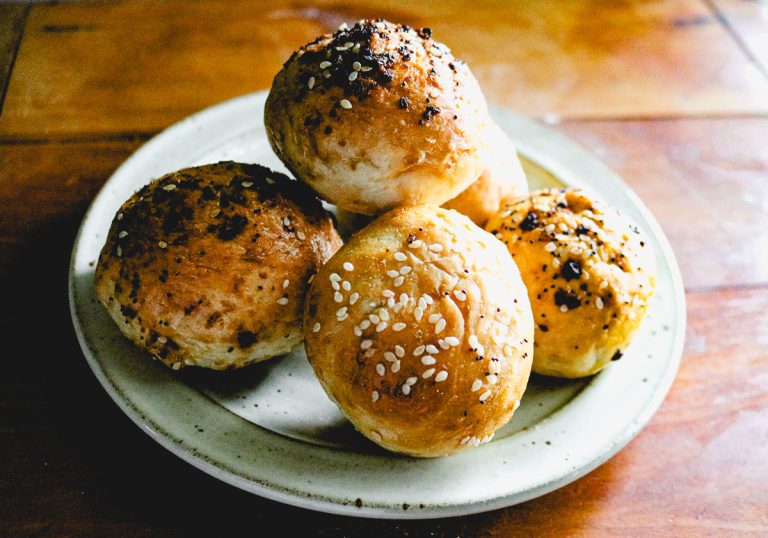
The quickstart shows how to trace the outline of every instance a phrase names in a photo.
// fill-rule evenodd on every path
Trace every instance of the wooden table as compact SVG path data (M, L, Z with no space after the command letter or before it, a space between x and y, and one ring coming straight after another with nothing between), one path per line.
M284 535L440 536L573 535L679 536L768 535L768 4L745 0L511 2L499 0L444 1L428 6L409 0L367 2L365 6L326 1L304 6L301 1L160 3L131 0L117 3L0 5L0 333L4 338L0 379L0 534L11 536L180 536L245 532L263 536L268 526L282 528ZM689 321L684 361L672 390L650 425L616 457L581 480L541 498L511 508L463 518L421 522L368 521L314 513L264 500L220 483L180 461L139 431L112 403L87 368L71 329L66 297L68 255L85 208L114 169L150 136L189 114L230 97L268 87L275 72L294 49L319 34L363 17L379 17L428 27L470 65L491 100L543 119L597 154L626 179L656 215L674 245L686 282Z

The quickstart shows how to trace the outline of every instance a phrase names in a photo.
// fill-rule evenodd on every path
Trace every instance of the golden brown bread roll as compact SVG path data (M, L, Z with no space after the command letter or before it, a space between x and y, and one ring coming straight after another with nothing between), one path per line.
M527 180L514 145L505 132L495 122L490 125L488 142L489 150L485 170L477 180L455 198L445 203L443 207L456 210L472 219L477 225L483 227L491 217L498 213L503 201L524 194L528 191Z
M307 186L258 165L225 162L180 170L162 177L145 186L124 203L114 219L96 268L95 283L96 294L126 337L175 370L190 364L219 370L238 367L288 352L302 341L301 314L308 280L342 244L330 217Z
M655 285L655 262L651 248L640 229L626 216L577 190L547 189L536 191L507 203L502 211L488 223L486 229L503 241L516 261L527 287L536 325L533 371L545 375L574 378L592 375L614 360L620 359L642 321Z
M304 323L306 353L323 387L360 432L386 449L424 458L449 454L489 440L495 431L510 419L524 391L529 376L533 337L532 317L526 291L513 260L500 242L457 212L427 205L396 208L357 233L317 274L307 295Z
M485 164L486 140L485 131L489 120L485 98L467 65L453 57L446 46L432 39L429 29L418 30L384 21L366 21L314 40L294 53L275 78L265 106L265 125L272 148L297 178L309 184L325 199L348 211L373 215L397 206L424 203L441 204L457 195L482 174Z

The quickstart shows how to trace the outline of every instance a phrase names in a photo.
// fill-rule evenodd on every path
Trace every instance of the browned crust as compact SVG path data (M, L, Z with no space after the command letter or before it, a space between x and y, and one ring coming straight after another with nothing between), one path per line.
M259 165L225 162L176 171L146 185L123 204L114 219L96 269L95 288L99 299L127 337L169 366L199 365L217 369L237 367L287 352L301 341L301 306L309 278L342 245L331 218L308 187Z

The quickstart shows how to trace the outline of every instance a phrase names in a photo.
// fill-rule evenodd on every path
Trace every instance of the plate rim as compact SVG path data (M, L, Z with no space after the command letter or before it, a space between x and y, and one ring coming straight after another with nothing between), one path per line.
M405 510L398 506L355 505L342 498L321 497L274 484L264 484L240 475L222 463L216 466L186 446L174 442L174 436L143 416L138 408L125 396L108 376L91 349L83 328L77 307L76 288L76 261L84 230L94 208L121 170L142 158L177 132L183 132L188 125L228 107L263 98L267 92L262 90L233 98L213 105L184 118L158 133L135 150L109 177L89 205L76 235L71 255L68 276L68 297L73 326L82 351L93 373L112 400L138 427L166 449L191 465L226 483L268 499L307 509L333 514L369 518L404 519L426 519L473 514L509 506L530 500L555 490L580 478L604 463L629 443L647 424L663 402L675 378L682 356L687 322L683 281L676 259L666 236L651 212L627 184L596 157L568 137L533 120L496 105L489 106L492 116L507 115L526 122L558 143L569 147L599 166L632 202L635 210L640 212L650 228L648 232L653 236L668 268L674 299L676 330L671 336L673 340L665 370L651 397L642 409L607 449L572 471L523 491L481 500L475 503L431 504L428 510ZM537 151L518 143L519 151L527 158L550 172L551 166L545 165L536 157ZM246 424L259 427L241 417L233 415Z

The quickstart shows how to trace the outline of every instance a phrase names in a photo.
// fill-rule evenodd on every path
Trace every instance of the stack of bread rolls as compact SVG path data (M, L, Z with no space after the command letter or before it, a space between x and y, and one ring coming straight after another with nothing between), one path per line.
M448 455L489 441L519 406L531 372L562 377L589 376L621 357L641 321L654 287L654 258L640 230L626 217L580 191L563 189L528 192L525 175L511 140L489 117L486 101L472 72L425 28L417 29L381 20L364 20L318 38L293 53L276 76L265 106L265 126L272 147L296 180L256 165L227 162L186 169L158 178L131 197L117 213L98 263L95 284L98 297L125 335L169 367L236 368L285 354L303 341L310 363L327 394L363 435L389 450L420 457ZM346 212L375 218L343 244L321 199Z

